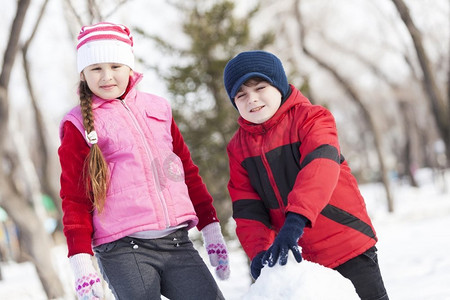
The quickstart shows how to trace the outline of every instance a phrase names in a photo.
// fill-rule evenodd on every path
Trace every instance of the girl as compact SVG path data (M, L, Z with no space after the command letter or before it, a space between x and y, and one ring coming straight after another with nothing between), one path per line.
M216 267L216 274L221 279L229 278L228 254L211 197L201 178L178 128L172 117L169 103L164 99L154 95L137 91L135 87L143 75L134 71L133 39L128 28L122 25L103 22L82 28L78 37L77 54L77 64L80 75L79 93L80 105L72 109L62 120L60 130L61 145L58 151L62 168L61 186L64 232L67 239L69 260L75 276L78 299L97 299L103 297L102 287L91 258L94 252L103 276L117 299L160 299L161 295L171 299L224 299L211 273L188 238L188 229L196 226L202 233L211 264Z

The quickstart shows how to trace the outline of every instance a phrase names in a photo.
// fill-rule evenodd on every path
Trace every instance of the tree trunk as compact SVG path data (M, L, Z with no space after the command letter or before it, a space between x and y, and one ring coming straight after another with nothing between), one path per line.
M381 140L379 131L372 117L367 108L358 96L356 91L351 86L336 70L319 57L311 52L305 43L305 36L300 9L300 0L296 0L294 3L294 11L298 26L301 46L302 49L305 54L312 59L320 66L330 72L337 82L339 82L349 96L360 109L363 115L363 118L366 120L373 135L374 145L378 158L381 179L385 189L388 209L389 213L394 211L394 201L390 189L390 185L387 168L386 168L382 151Z
M2 191L2 196L7 200L2 202L2 206L18 227L20 236L21 246L34 264L48 299L60 298L64 296L64 291L59 278L53 268L53 263L50 252L52 243L48 234L45 230L40 219L37 216L33 209L28 204L23 201L22 195L18 194L5 184L3 181L1 185Z
M423 75L422 83L432 111L434 115L440 134L446 146L447 166L450 165L450 95L448 96L447 103L445 103L444 97L440 92L437 86L433 71L429 59L422 42L422 36L412 19L408 8L403 0L392 0L404 23L412 39L417 56Z
M3 64L0 76L0 159L2 156L3 143L7 134L7 129L9 109L8 93L8 89L11 73L18 47L19 39L27 10L31 0L19 0L16 15L12 23L11 32L5 52L3 60Z
M30 2L30 0L21 0L17 2L17 11L12 24L9 38L4 55L3 64L0 76L0 194L0 206L2 206L17 226L21 236L21 240L24 241L23 247L31 258L37 269L38 274L48 298L50 299L64 297L64 291L61 283L53 267L50 253L51 245L50 237L45 230L42 223L25 195L25 192L18 189L13 175L24 171L20 167L21 162L12 155L8 155L7 146L11 146L10 132L8 127L9 119L9 101L8 90L11 74L18 48L19 40L25 18Z
M32 80L30 74L30 68L27 56L29 47L36 33L48 2L48 0L45 0L42 5L40 13L37 19L32 33L22 48L22 57L25 77L35 118L37 138L38 143L37 147L40 151L37 151L38 156L36 160L36 169L38 169L39 176L42 192L50 197L54 203L58 213L56 230L62 231L62 210L60 197L58 192L53 184L55 178L52 175L49 166L51 165L49 161L50 156L49 153L47 128L34 91Z
M412 134L411 130L415 127L413 123L413 117L411 113L411 109L406 101L399 101L399 110L403 120L405 141L405 144L403 152L403 158L404 172L407 176L409 180L411 186L415 187L419 186L415 177L414 171L416 167L414 162L411 156L412 154Z
M39 183L37 177L32 184L34 172L36 171L25 169L29 166L33 166L31 160L22 153L25 146L17 143L15 138L10 141L18 151L10 152L3 157L7 161L11 171L4 182L3 180L0 186L2 193L2 206L14 222L18 229L21 249L27 260L31 260L35 266L40 280L48 298L52 299L64 296L64 290L52 263L51 251L53 244L51 237L46 231L42 221L45 216L42 204L35 201L40 201L40 194L36 195L36 187L39 188ZM32 174L23 175L28 172Z

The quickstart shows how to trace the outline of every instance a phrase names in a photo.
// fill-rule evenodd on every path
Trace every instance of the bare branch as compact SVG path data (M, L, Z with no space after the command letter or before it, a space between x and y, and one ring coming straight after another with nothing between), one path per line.
M128 0L120 0L114 8L109 11L109 12L104 15L104 18L107 19L112 15L118 10L119 10L120 7L130 1Z
M73 5L71 0L67 0L65 1L68 6L70 11L76 19L78 23L79 26L83 25L82 17L77 12Z

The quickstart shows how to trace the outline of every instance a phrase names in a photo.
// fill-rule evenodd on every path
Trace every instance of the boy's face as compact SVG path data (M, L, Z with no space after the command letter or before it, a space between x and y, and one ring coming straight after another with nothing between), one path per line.
M243 84L234 98L235 103L242 118L252 123L259 124L263 123L271 118L276 112L280 106L281 102L282 96L279 90L266 81L249 80L249 81Z

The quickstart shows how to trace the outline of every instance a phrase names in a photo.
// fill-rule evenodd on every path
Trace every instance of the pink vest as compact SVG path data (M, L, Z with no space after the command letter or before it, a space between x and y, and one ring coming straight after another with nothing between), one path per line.
M183 167L181 160L173 151L171 131L172 114L169 103L163 98L131 89L124 100L104 100L97 97L93 97L93 109L95 121L95 126L98 136L98 144L108 164L110 176L110 182L104 212L100 215L95 211L93 217L94 226L93 241L93 247L116 240L136 232L148 230L163 230L186 222L190 229L197 224L198 220L185 183ZM67 121L72 122L86 139L79 105L66 114L61 124Z

